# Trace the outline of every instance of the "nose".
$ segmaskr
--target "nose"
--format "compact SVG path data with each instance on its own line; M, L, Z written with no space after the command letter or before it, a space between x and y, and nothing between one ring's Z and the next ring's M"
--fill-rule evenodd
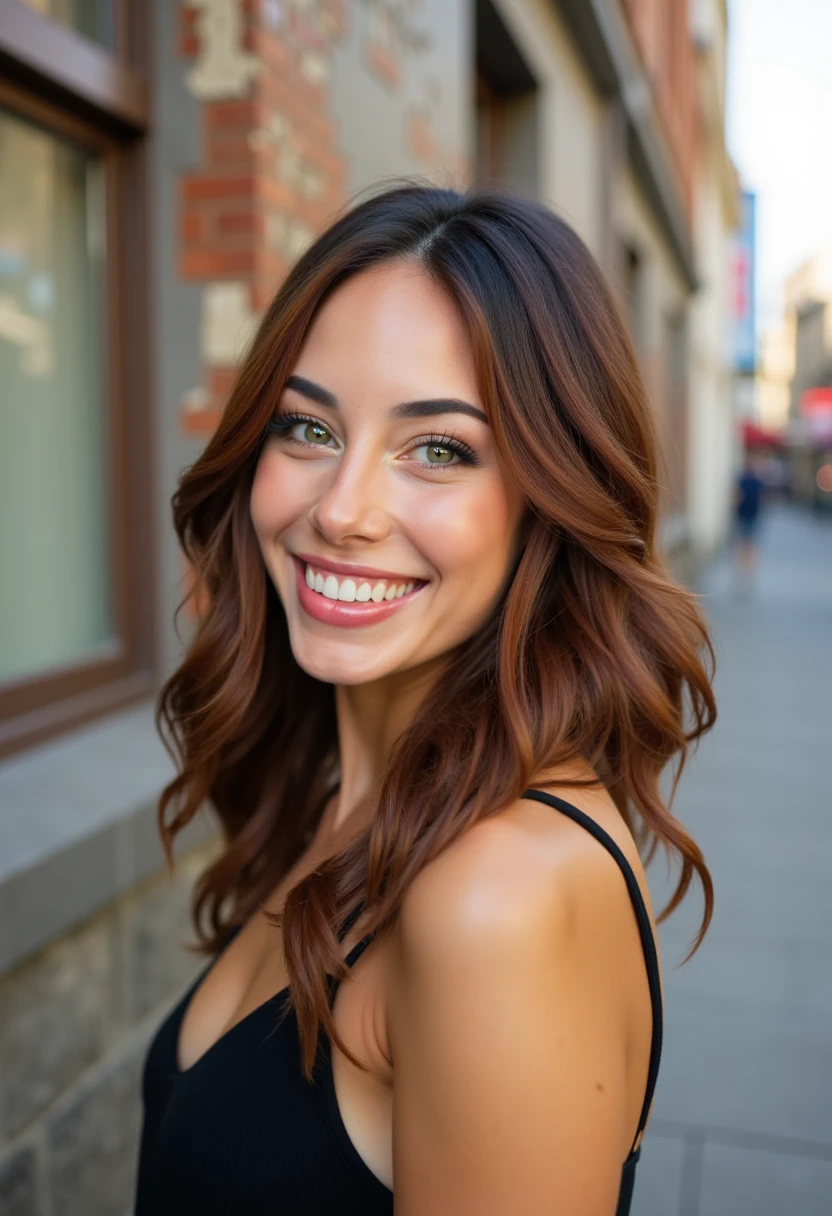
M391 520L385 499L385 470L379 467L379 462L357 452L346 454L336 461L328 482L311 508L309 515L312 524L328 543L336 545L351 539L373 542L384 539L390 532Z

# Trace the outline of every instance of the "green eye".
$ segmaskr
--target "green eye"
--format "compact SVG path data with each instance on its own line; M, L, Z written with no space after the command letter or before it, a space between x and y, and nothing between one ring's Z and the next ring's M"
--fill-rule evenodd
M307 422L303 431L303 438L305 442L319 445L327 443L330 437L328 431L324 427L317 423L311 422Z
M450 463L453 459L455 454L450 448L438 445L426 445L427 459L429 463L440 464L445 464Z

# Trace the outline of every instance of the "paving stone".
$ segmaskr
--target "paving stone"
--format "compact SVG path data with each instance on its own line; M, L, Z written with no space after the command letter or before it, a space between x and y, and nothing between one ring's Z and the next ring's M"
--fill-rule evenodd
M733 591L730 561L718 561L702 582L703 606L714 630L719 662L716 684L719 720L685 771L673 809L699 842L714 876L716 904L712 928L699 953L686 967L676 969L698 921L701 903L695 895L660 930L667 999L666 1039L655 1114L685 1133L706 1135L701 1189L688 1187L684 1170L680 1216L807 1216L832 1212L832 1185L824 1152L832 1159L832 886L829 863L832 852L832 818L829 809L832 704L827 673L832 670L832 519L821 521L794 509L772 512L764 535L758 581L749 597L740 600ZM815 1145L814 1156L727 1146L730 1135L749 1143L754 1136ZM650 883L657 907L665 900L672 886L660 863L651 868Z
M109 1009L108 969L110 965L108 933L104 921L98 921L78 932L71 934L5 977L0 985L0 1056L3 1078L0 1088L0 1139L12 1136L45 1108L102 1052Z
M778 1216L828 1216L832 1208L832 1161L759 1149L750 1149L706 1143L701 1185L700 1210L703 1216Z
M140 1120L140 1080L143 1052L137 1048L128 1058L119 1062L89 1083L51 1122L47 1131L50 1154L50 1184L54 1211L62 1216L122 1216L131 1209L134 1194Z
M30 1146L26 1146L15 1151L0 1162L0 1213L4 1216L38 1216L35 1150Z

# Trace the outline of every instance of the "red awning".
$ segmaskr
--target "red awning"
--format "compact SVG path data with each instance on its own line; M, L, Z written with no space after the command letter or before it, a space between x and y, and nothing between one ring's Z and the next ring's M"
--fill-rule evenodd
M783 433L767 429L746 420L742 425L742 437L745 448L764 447L781 450L785 445L785 437Z

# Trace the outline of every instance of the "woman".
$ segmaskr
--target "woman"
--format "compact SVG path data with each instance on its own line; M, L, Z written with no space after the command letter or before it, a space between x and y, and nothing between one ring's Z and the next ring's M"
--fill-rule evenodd
M654 551L657 487L651 417L628 340L595 263L573 231L543 207L517 198L406 186L364 202L323 234L292 270L262 322L216 433L174 497L176 529L208 601L189 651L159 700L182 770L163 795L159 816L166 844L209 798L223 823L225 848L199 884L194 913L213 961L157 1034L146 1063L138 1213L375 1214L403 1216L609 1216L626 1211L658 1066L662 996L645 880L636 844L661 843L682 859L674 907L698 871L710 917L711 883L699 850L660 799L659 772L714 720L713 694L698 654L709 642L691 597L668 580Z

